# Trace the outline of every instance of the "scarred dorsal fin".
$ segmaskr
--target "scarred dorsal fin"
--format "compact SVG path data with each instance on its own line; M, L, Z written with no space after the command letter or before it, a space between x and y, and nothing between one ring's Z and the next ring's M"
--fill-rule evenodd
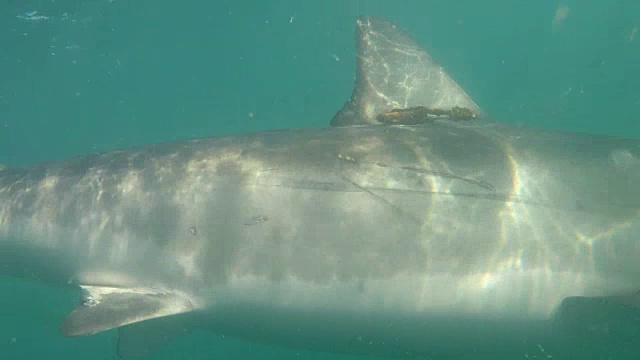
M482 111L466 93L432 58L427 52L393 24L383 19L372 17L361 17L356 21L357 61L356 77L352 97L331 121L331 126L344 126L380 123L377 118L380 114L397 109L404 109L416 107L423 107L440 111L448 111L454 108L460 108L468 110L476 116L482 116Z

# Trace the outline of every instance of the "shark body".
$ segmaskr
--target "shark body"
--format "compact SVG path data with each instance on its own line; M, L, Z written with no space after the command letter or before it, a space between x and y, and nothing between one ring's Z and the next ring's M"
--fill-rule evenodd
M72 337L120 328L119 352L124 355L140 353L191 328L204 328L237 337L322 351L410 358L431 356L456 358L498 353L521 356L537 350L559 357L575 339L582 356L600 356L610 350L596 339L621 340L627 353L640 351L625 335L611 335L610 314L634 310L635 294L640 288L640 140L581 134L552 133L486 121L483 112L428 54L392 24L382 19L363 17L357 20L358 70L353 95L328 128L283 130L153 145L18 169L0 169L0 259L6 273L83 288L83 300L63 322L62 333ZM441 115L425 116L416 125L400 118L395 124L381 123L381 116L416 107L435 109L465 108L473 118L460 121Z

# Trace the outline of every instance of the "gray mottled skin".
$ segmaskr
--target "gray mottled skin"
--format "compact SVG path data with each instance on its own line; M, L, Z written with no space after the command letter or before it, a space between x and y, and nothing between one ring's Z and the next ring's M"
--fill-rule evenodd
M160 289L178 293L205 314L197 325L240 337L318 350L400 356L475 354L498 350L522 356L532 349L544 353L541 346L561 338L554 324L563 300L574 298L618 297L640 290L639 210L640 206L640 141L591 135L549 133L484 121L458 122L439 120L415 126L370 125L277 131L149 146L32 167L0 171L0 258L10 273L57 282L104 287ZM405 36L382 20L363 18L357 23L369 33ZM363 96L352 98L345 108L363 107ZM351 123L371 123L361 110ZM402 99L404 95L390 90L389 98ZM459 93L466 105L472 101ZM374 81L384 88L384 80Z

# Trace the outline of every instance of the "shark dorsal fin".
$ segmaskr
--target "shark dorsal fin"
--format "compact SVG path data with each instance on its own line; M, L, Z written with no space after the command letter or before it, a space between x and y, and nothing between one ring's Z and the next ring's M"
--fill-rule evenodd
M466 93L432 58L425 50L393 24L383 19L372 17L360 17L356 23L357 66L355 83L351 98L331 121L331 126L347 126L379 123L376 116L394 109L403 109L415 107L424 107L434 109L448 110L456 107L467 109L480 116L483 112Z

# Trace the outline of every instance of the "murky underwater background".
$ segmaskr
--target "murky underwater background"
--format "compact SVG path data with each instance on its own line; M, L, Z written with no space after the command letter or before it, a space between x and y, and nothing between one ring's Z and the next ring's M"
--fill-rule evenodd
M354 22L357 15L378 15L394 20L428 50L490 115L499 120L554 129L640 137L640 2L629 0L532 1L528 0L447 1L423 0L224 1L30 0L0 0L0 163L15 166L153 142L279 128L325 126L350 95L354 73ZM79 339L64 339L58 332L61 318L76 305L78 292L0 276L0 359L115 359L115 331ZM356 357L311 353L250 343L199 332L177 340L149 359L352 359Z

